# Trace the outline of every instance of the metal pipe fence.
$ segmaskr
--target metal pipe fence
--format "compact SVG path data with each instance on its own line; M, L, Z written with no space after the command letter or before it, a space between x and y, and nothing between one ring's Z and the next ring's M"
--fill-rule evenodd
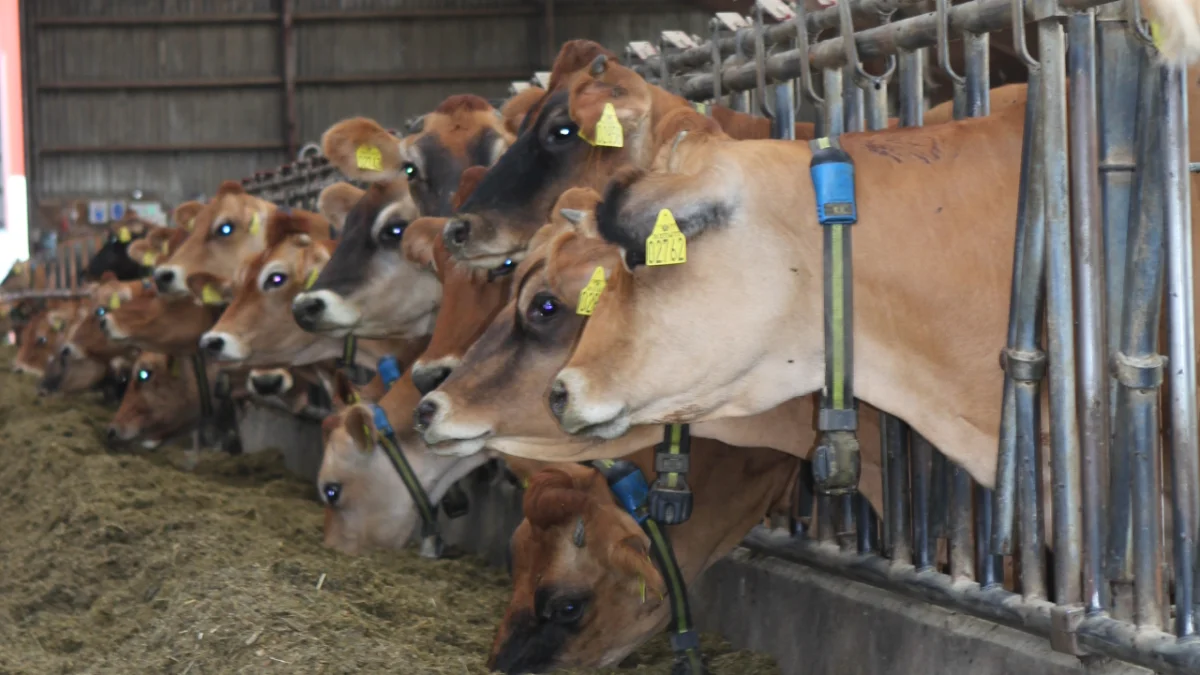
M881 426L885 502L879 554L863 536L876 517L862 508L852 509L854 523L841 523L844 510L818 496L818 512L833 509L836 520L818 519L814 538L786 536L760 528L745 545L1044 635L1059 652L1108 655L1162 672L1198 672L1200 641L1196 639L1197 529L1200 525L1200 456L1197 429L1192 242L1188 173L1185 73L1156 63L1136 6L1104 1L975 0L951 7L939 0L937 11L854 32L852 16L892 13L907 3L867 0L806 15L802 9L767 28L758 12L752 24L716 41L650 56L638 70L686 99L711 103L770 85L797 91L817 104L820 133L830 135L879 127L877 111L865 127L863 111L887 89L887 77L867 79L859 58L898 57L901 126L921 126L923 49L933 47L955 86L955 117L987 115L987 33L1013 26L1014 50L1030 68L1008 339L1001 358L1006 371L996 488L990 495L898 419L885 416ZM858 552L830 547L832 523L860 532ZM1049 449L1040 448L1040 397L1044 381L1050 394ZM1053 513L1053 574L1045 576L1043 512ZM963 42L965 73L953 73L947 54L950 39ZM999 562L1006 559L1020 570L1014 589L1001 589ZM1041 454L1048 449L1053 477L1051 495L1041 495ZM1036 23L1040 55L1034 61L1025 45L1025 21ZM750 38L756 38L755 60L728 65L717 58L743 55ZM938 539L946 542L949 575L937 570ZM811 35L837 26L840 35L810 44Z
M829 136L885 127L889 85L897 86L901 127L923 125L926 49L955 84L955 118L988 115L989 33L1012 28L1013 51L1029 70L1007 339L997 347L1005 374L995 488L983 489L902 420L885 415L881 425L884 512L876 515L864 501L815 495L803 480L798 518L789 532L758 527L744 542L747 547L840 574L1040 635L1059 652L1111 657L1166 673L1200 673L1200 640L1196 635L1200 482L1195 360L1192 236L1188 176L1185 72L1156 63L1136 5L1127 0L939 0L936 11L890 21L916 3L905 0L866 0L810 13L761 0L754 19L724 16L713 21L710 42L691 44L665 39L631 44L627 52L639 74L688 99L771 116L774 138L791 139L800 111L815 110L818 133ZM324 158L313 157L243 180L248 191L278 203L313 209L321 188L340 178ZM963 74L952 71L948 52L954 42L964 45ZM1043 388L1049 397L1049 446L1041 447ZM1039 48L1035 59L1026 46L1026 22L1036 24ZM866 73L861 60L888 58L886 73ZM883 24L855 32L854 19L882 15ZM1042 459L1051 466L1050 494L1043 494ZM1053 514L1053 542L1046 542L1044 515ZM762 10L775 10L776 23L767 26ZM809 38L829 30L837 33L818 42ZM805 525L814 500L817 521ZM1005 566L1019 571L1006 584Z

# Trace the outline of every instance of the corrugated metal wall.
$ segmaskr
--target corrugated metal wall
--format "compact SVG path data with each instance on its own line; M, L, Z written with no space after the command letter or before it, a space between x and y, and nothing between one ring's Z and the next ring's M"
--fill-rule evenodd
M242 177L286 161L295 145L314 140L331 124L350 115L366 115L392 127L429 110L449 94L470 92L498 99L506 94L509 82L548 67L547 22L543 0L122 0L29 0L22 2L33 199L124 197L136 188L171 204L214 189L221 179ZM630 39L652 39L664 28L704 34L709 14L675 0L555 0L553 8L554 48L565 39L584 37L599 41L620 52ZM294 133L289 133L283 24L290 15L295 55Z

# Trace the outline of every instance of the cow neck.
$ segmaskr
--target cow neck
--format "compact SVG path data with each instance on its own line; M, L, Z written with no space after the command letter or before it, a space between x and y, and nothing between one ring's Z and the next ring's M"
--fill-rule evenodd
M597 460L591 464L606 480L617 504L637 522L649 539L651 555L666 585L671 616L669 627L670 643L675 654L675 666L672 672L705 673L699 646L699 638L691 619L686 583L665 528L654 518L650 517L648 498L649 488L642 470L636 465L626 460ZM642 579L642 600L645 601L645 583Z

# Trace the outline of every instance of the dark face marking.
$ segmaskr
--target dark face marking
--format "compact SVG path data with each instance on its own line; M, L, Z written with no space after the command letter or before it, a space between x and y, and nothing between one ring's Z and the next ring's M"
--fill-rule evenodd
M598 232L603 239L622 248L625 252L625 261L630 270L645 263L645 241L653 231L661 208L664 204L653 198L640 199L636 191L640 181L653 178L651 174L638 173L630 176L628 180L614 180L606 188L603 200L596 206L595 215ZM721 202L702 202L689 204L683 209L674 209L673 213L679 230L689 239L707 230L719 227L728 222L737 206Z
M490 166L492 159L492 149L499 136L494 129L484 128L466 144L464 155L459 156L446 147L436 134L426 134L416 142L415 147L420 156L420 166L409 167L406 171L412 195L422 215L440 217L451 215L453 196L458 187L462 173L470 166Z
M590 593L547 587L536 589L533 610L524 610L514 614L508 622L510 633L488 667L509 674L547 672L556 666L556 662L570 639L580 632L587 608L591 600Z
M609 175L606 170L593 170L594 176L587 175L589 168L595 169L588 160L593 148L577 134L578 128L570 118L568 107L568 91L559 91L550 95L533 123L528 126L483 178L459 210L459 214L472 214L483 221L483 231L509 230L520 233L519 239L526 241L546 220L558 196L567 188L603 181ZM472 227L472 239L481 228Z
M383 196L370 189L354 206L346 216L341 239L311 290L329 290L344 297L349 296L366 281L371 259L381 248L372 235L372 228L380 212L389 205Z
M121 242L115 235L109 237L105 244L93 255L86 270L87 279L98 280L107 271L113 271L119 280L129 280L138 278L144 275L146 268L130 258L127 251L130 242Z

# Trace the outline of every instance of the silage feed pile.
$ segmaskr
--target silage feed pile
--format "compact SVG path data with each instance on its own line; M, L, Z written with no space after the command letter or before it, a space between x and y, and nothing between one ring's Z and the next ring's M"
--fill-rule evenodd
M38 400L31 377L8 373L0 373L0 500L0 674L80 673L224 675L238 673L305 673L486 674L486 655L509 595L508 576L469 557L429 562L410 552L378 552L353 559L321 545L322 512L312 486L286 473L278 452L237 457L205 452L195 470L187 472L182 450L111 450L101 440L113 412L90 394ZM703 641L716 673L736 675L779 673L768 657L735 651L711 636ZM671 654L661 635L611 673L670 673ZM0 361L7 365L13 350L1 349Z

